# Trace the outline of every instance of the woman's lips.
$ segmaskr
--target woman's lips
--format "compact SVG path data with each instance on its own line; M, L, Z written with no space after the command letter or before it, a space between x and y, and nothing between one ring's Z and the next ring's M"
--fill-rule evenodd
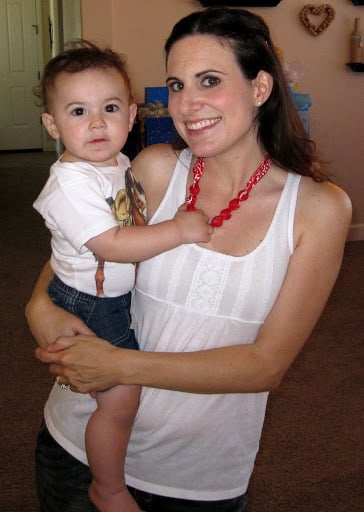
M185 124L188 130L192 132L195 131L203 130L203 129L211 127L215 125L221 121L221 117L210 119L205 119L197 121L186 122Z

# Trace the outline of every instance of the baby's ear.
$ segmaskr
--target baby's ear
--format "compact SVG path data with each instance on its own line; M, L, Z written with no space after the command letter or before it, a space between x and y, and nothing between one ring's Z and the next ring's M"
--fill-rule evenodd
M52 115L46 112L43 112L41 118L42 116L42 122L47 131L52 138L56 140L60 138L60 135L58 130L54 119Z
M129 132L132 130L134 123L135 118L137 114L137 106L135 103L131 103L129 106Z

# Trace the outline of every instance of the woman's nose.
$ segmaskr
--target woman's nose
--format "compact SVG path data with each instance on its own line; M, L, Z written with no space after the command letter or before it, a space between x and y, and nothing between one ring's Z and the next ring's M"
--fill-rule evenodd
M187 115L193 113L197 111L201 108L201 102L198 96L195 92L191 91L183 90L179 98L180 102L179 106L181 113Z

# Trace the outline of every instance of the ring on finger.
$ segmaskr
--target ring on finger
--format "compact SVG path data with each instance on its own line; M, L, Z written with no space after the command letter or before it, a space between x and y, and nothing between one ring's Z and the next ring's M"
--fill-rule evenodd
M70 386L66 384L60 383L60 376L57 376L56 379L57 384L59 385L62 390L69 390L70 388Z

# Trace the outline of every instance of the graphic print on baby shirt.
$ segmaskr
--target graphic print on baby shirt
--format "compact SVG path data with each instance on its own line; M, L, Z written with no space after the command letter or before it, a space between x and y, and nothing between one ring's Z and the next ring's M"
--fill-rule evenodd
M128 226L140 226L146 224L146 201L144 192L142 186L135 178L130 168L125 171L125 189L120 189L116 194L115 198L109 197L106 200L121 228ZM94 256L98 264L95 275L96 293L97 297L105 297L103 286L105 279L104 269L105 261Z

